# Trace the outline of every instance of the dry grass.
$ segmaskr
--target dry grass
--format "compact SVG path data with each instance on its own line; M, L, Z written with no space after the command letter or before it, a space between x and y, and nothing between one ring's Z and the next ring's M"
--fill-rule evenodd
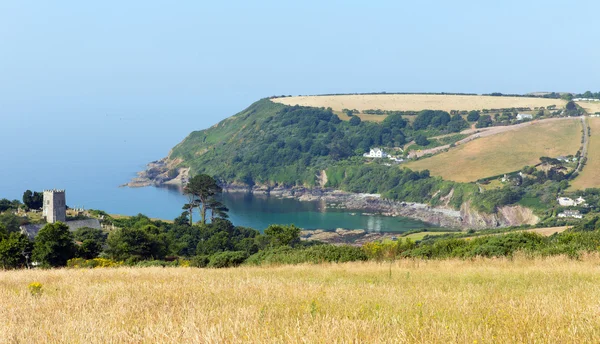
M537 233L544 236L550 236L556 233L561 233L571 227L566 226L562 226L560 227L556 227L538 228L527 230L525 231L530 232L532 232Z
M581 121L578 117L569 120L553 121L535 123L513 130L486 137L480 138L435 156L412 162L404 165L415 170L429 169L432 175L440 176L445 179L461 182L469 182L488 177L518 170L527 165L533 166L538 163L541 156L556 157L560 155L575 154L581 144Z
M579 262L560 257L531 261L526 258L460 261L456 260L436 261L403 260L394 263L390 279L388 264L366 263L271 267L249 267L221 270L203 270L191 268L131 268L0 272L0 315L4 324L0 329L0 342L127 343L224 343L243 342L266 343L348 343L352 342L403 343L524 343L591 343L600 338L600 257L590 255ZM27 287L32 280L43 283L43 294L35 296L28 292Z
M425 109L450 111L451 110L476 110L497 108L528 107L532 108L551 105L564 106L565 101L556 99L513 97L472 96L450 95L422 95L414 94L398 95L391 94L387 95L350 95L328 96L307 96L276 98L271 101L289 105L297 105L319 107L330 107L335 111L340 111L344 108L362 110L373 109L407 111L417 111Z
M580 101L576 103L589 113L589 114L593 114L597 112L600 112L600 102L594 102Z
M600 187L600 118L588 118L588 124L591 130L591 134L589 144L587 155L587 162L580 174L571 184L571 189L578 189L595 188Z

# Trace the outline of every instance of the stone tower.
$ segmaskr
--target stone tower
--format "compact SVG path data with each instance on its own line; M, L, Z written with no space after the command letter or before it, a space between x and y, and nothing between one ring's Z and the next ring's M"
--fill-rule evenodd
M43 197L43 215L48 223L54 223L58 221L62 222L66 222L66 203L65 190L44 190Z

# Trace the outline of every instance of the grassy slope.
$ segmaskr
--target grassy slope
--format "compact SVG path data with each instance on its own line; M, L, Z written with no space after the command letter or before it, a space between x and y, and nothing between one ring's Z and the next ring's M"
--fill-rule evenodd
M575 154L580 147L581 133L581 126L579 118L571 121L565 121L537 124L525 127L521 129L478 139L441 154L406 164L407 167L416 170L429 169L432 175L439 176L445 179L462 182L469 182L488 177L518 170L527 165L535 165L541 156L555 157L560 155Z
M541 260L516 259L470 260L401 260L392 265L391 278L388 264L364 263L270 267L247 267L221 270L180 268L71 269L0 271L0 316L3 320L0 342L37 342L42 338L47 342L98 343L115 342L212 342L244 342L265 343L298 342L321 343L347 342L492 343L519 342L594 343L600 335L597 296L600 292L599 258L594 256L578 261L558 257ZM43 283L43 293L37 297L29 294L26 286L34 280Z
M588 151L588 157L587 162L579 176L572 182L572 189L596 188L600 187L600 118L588 118L588 124L591 130L591 133Z
M277 111L285 106L273 103L268 100L264 99L256 102L246 109L239 113L222 121L208 129L193 132L179 144L173 148L170 154L170 158L174 159L181 158L188 162L192 161L204 153L211 150L220 145L224 145L239 140L244 140L239 135L242 130L248 126L256 125L256 121L275 115Z

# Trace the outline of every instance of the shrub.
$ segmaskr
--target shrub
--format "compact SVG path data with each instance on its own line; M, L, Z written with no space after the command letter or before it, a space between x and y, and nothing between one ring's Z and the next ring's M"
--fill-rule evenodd
M123 262L120 262L109 259L103 258L86 259L80 258L74 258L67 261L67 267L72 268L99 268L118 267L123 265Z
M206 255L198 255L194 257L193 257L191 261L190 262L190 266L194 267L203 268L207 267L210 261L210 256Z
M247 253L243 251L227 251L212 255L208 264L208 267L215 268L222 268L233 267L238 266L244 262L248 257Z

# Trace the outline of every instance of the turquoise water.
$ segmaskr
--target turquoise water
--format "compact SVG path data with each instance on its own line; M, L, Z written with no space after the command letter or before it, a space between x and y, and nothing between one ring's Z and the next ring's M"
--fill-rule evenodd
M162 188L120 188L119 185L127 182L150 161L162 158L168 154L168 150L193 130L210 126L217 120L198 119L196 115L184 114L178 115L179 123L193 123L199 127L173 125L172 116L153 113L149 110L145 115L118 114L97 110L82 109L78 111L36 111L20 108L9 116L2 116L0 146L0 198L21 199L25 190L66 189L67 204L71 207L100 209L113 214L134 215L141 213L154 218L172 219L180 215L186 199L178 190ZM361 211L345 211L337 209L327 209L321 202L307 202L241 194L225 194L223 200L230 209L230 217L234 224L264 230L270 223L290 224L309 229L333 229L340 228L398 232L427 227L425 223L405 218L360 215Z

